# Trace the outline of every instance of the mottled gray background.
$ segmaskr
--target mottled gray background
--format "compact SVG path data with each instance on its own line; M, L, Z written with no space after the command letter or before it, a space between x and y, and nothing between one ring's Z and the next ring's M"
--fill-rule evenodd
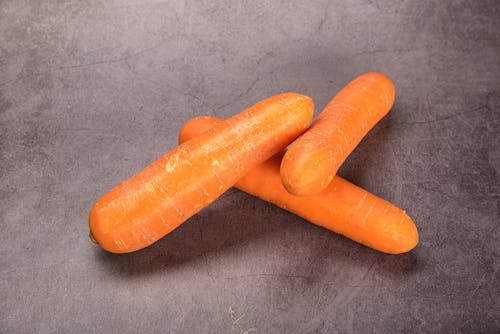
M500 140L500 5L498 1L172 1L148 0L38 1L0 0L0 333L391 333L395 332L490 333L500 330L500 250L499 207ZM310 95L316 101L316 114L349 79L369 70L383 71L394 80L398 99L392 111L368 136L347 162L339 174L406 209L420 229L420 245L408 255L391 256L378 253L234 189L153 246L133 254L117 256L106 253L88 241L87 215L92 204L106 191L175 146L179 127L196 114L228 117L267 96L290 90Z

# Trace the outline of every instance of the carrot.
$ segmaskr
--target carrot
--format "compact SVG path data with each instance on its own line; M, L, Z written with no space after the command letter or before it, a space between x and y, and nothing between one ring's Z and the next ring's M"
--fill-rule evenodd
M409 216L401 209L338 176L334 177L332 181L322 193L309 196L296 196L291 194L283 187L280 176L280 164L284 152L281 152L251 170L236 183L235 187L241 190L298 215L317 225L322 226L369 247L386 253L397 254L406 252L414 248L418 242L418 232L415 225ZM216 125L225 122L221 119L201 116L191 119L182 127L178 141L183 142L199 135Z
M91 209L89 220L91 237L105 249L111 252L120 253L130 252L146 247L164 236L217 198L252 168L269 158L281 150L303 132L310 122L313 114L313 101L308 97L294 93L285 93L264 100L197 137L180 145L151 164L134 176L126 180L104 195Z
M290 193L301 196L318 193L325 189L332 180L340 166L371 128L384 116L388 113L393 104L395 96L394 86L389 78L379 73L366 73L356 78L346 86L334 97L304 134L292 144L283 159L280 171L283 184Z

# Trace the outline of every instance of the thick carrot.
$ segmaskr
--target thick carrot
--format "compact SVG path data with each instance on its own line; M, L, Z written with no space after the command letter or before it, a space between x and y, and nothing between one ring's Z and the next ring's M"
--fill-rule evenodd
M183 222L217 198L252 168L269 158L281 150L303 132L310 122L313 114L313 101L308 97L294 93L285 93L264 100L224 122L217 125L202 135L184 143L151 164L139 173L123 182L106 194L95 204L90 213L89 220L91 237L105 249L116 254L134 251L150 245L177 227Z
M304 134L292 144L283 159L280 171L283 184L290 193L300 196L316 194L325 189L332 180L339 167L367 133L380 119L388 113L393 104L395 96L394 86L389 78L379 73L366 73L356 78L346 86L334 97Z
M336 175L330 184L322 193L310 196L295 196L286 191L281 182L280 175L280 164L284 151L254 168L238 181L234 187L296 214L306 219L312 223L326 228L369 247L387 253L395 254L407 252L416 246L418 242L418 233L415 225L409 216L401 209ZM216 125L224 121L218 118L206 117L196 117L187 122L182 128L179 137L179 141L183 142L199 135Z

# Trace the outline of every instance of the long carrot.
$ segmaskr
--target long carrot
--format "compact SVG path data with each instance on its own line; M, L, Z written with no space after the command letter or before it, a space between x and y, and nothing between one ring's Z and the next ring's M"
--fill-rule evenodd
M396 254L407 252L416 246L418 242L418 233L415 225L409 216L401 209L336 175L329 186L319 194L308 196L295 196L286 191L281 182L279 170L282 157L285 152L281 152L251 170L236 183L235 187L241 190L296 214L315 224L336 232L367 246L386 253ZM184 142L201 134L214 126L225 121L221 119L203 116L190 119L182 128L179 135L179 142Z
M278 152L304 131L311 121L313 112L313 101L308 97L294 93L285 93L264 100L224 122L217 125L202 135L184 143L151 164L139 173L123 182L106 194L95 204L90 213L89 222L91 237L105 249L116 254L134 251L150 245L177 227L183 222L217 198L252 168Z
M332 180L339 167L367 133L380 119L388 113L393 104L395 96L394 86L389 78L379 73L366 73L356 78L346 86L334 97L304 134L292 144L283 159L280 171L283 184L290 193L300 196L316 194L325 189Z

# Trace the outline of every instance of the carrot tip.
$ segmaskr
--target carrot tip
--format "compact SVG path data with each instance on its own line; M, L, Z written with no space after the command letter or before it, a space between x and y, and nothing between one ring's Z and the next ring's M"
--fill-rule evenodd
M335 162L330 150L317 146L308 152L306 157L295 154L293 147L286 153L281 163L280 172L283 185L288 192L296 196L310 196L320 192L326 188L332 180L336 172L334 168Z
M92 234L91 230L89 233L89 238L93 243L98 244L98 243Z

